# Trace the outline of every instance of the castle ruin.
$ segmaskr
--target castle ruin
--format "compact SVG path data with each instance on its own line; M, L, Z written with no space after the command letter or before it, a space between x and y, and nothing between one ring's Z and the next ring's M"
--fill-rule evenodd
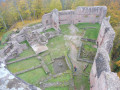
M19 44L22 42L26 40L27 40L29 44L32 48L35 53L38 54L45 51L49 49L46 45L48 42L48 40L61 34L61 30L59 26L59 25L64 24L68 24L87 23L99 23L102 25L101 26L98 37L96 42L97 46L97 52L94 61L91 71L90 76L90 90L119 90L120 86L120 81L116 73L112 72L111 73L110 64L109 66L110 59L109 54L111 50L113 45L113 41L115 36L115 33L112 27L109 22L110 18L111 17L106 17L107 9L107 7L105 6L94 6L90 7L77 7L76 10L67 10L59 11L56 9L55 9L50 13L43 15L42 19L42 23L40 24L35 25L31 27L24 27L20 32L16 34L12 34L9 39L8 44L6 47L1 50L0 51L0 83L0 89L5 90L13 90L11 89L18 90L22 90L20 89L27 90L39 90L41 89L25 82L11 73L7 68L6 65L6 61L8 61L16 57L26 49L28 49L27 48L26 44ZM40 33L45 31L50 28L54 28L55 30L55 32L50 32Z

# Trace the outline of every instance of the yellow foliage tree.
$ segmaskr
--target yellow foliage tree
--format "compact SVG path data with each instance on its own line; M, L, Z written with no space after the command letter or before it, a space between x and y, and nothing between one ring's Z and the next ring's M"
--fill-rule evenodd
M118 1L102 0L99 0L95 2L95 5L103 5L107 6L108 10L107 11L107 16L111 15L109 16L111 16L110 24L111 22L112 26L117 26L120 21L120 6Z
M116 65L120 67L120 60L116 62Z
M62 5L60 0L52 0L50 3L50 11L56 8L56 9L61 10L62 10Z
M119 72L117 74L120 78L120 72Z
M26 0L19 0L17 4L18 4L18 8L23 18L24 19L28 17L30 17L30 13L28 5Z
M118 2L117 1L115 2L111 2L108 7L108 11L107 15L110 15L111 17L110 24L111 22L112 26L117 26L120 21L120 6Z
M85 0L74 0L73 4L72 5L72 9L74 9L79 6L84 6L85 4Z

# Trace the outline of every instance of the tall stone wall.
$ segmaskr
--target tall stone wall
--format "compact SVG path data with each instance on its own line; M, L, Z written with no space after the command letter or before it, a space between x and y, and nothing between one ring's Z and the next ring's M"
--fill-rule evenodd
M44 14L42 17L42 24L44 27L44 29L52 28L52 13L47 13L49 14Z
M106 15L107 9L107 7L103 6L95 6L93 7L78 7L74 12L74 18L75 16L74 20L74 24L79 23L87 23L85 22L92 23L101 23L101 22Z
M115 35L115 33L112 27L109 22L110 18L109 16L108 18L104 18L102 22L101 26L97 40L98 47L104 47L108 52L108 54L111 50L113 46L113 42Z
M90 90L119 90L120 86L120 80L118 76L117 77L117 73L111 72L110 65L110 59L109 54L111 50L113 45L113 41L115 36L115 33L109 22L110 17L106 18L104 18L102 22L98 37L97 41L98 47L96 55L94 61L91 71L90 76Z
M85 23L101 23L104 17L106 16L107 8L106 6L93 6L91 7L77 7L76 10L67 10L59 11L55 9L56 10L54 10L50 13L43 15L42 19L42 23L45 28L45 29L52 28L58 29L59 28L59 24L70 24ZM57 23L57 27L56 25Z
M60 29L59 28L59 17L58 19L59 14L57 9L54 9L52 12L52 20L53 24L52 22L52 27L56 30Z
M62 10L64 11L59 11L59 24L72 24L73 22L74 10Z

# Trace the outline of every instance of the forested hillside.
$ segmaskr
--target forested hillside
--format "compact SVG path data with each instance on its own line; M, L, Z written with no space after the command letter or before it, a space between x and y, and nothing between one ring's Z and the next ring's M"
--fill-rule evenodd
M17 23L17 22L22 21L23 25L25 20L29 20L40 19L43 14L46 13L50 12L51 11L55 8L59 9L57 10L67 9L76 8L76 6L83 5L84 5L84 1L74 0L76 1L72 0L56 0L58 1L54 0L4 0L6 1L1 1L0 4L0 31L2 32L6 30L7 28L7 30L12 26Z

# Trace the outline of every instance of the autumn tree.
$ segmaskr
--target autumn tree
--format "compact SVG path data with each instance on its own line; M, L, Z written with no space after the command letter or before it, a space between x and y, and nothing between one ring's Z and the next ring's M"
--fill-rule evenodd
M42 4L42 0L33 0L32 9L32 10L34 14L34 19L36 16L37 20L39 18L43 15L43 10L42 6L43 8Z
M25 19L26 19L30 17L31 13L30 13L28 5L27 0L18 0L17 4L18 6L18 8L24 20Z
M116 33L116 38L115 36L114 43L112 53L112 57L111 55L112 59L112 60L116 61L119 56L120 58L120 27L118 26L114 28Z
M116 0L97 0L95 3L95 5L102 5L103 7L103 5L107 6L108 10L107 11L107 16L111 15L109 16L111 16L110 22L112 25L113 26L117 26L120 21L120 3Z
M72 5L72 9L74 9L79 6L84 6L85 4L85 0L74 0L73 4Z
M61 10L62 10L62 5L60 0L55 1L57 0L51 0L50 5L50 11L56 8L56 9Z
M18 1L14 0L14 5L20 17L22 22L24 23L23 17L22 16L18 7L17 2Z
M120 21L120 6L118 2L117 1L115 2L111 2L108 7L108 11L107 15L110 15L111 17L110 24L111 22L112 26L117 26Z
M61 0L62 8L63 10L70 9L71 9L72 4L74 0Z

